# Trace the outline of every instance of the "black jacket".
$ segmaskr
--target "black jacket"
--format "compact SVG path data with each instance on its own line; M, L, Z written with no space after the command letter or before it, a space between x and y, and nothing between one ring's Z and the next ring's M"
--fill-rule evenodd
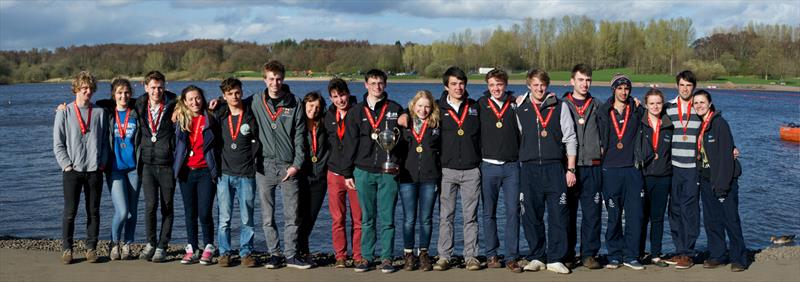
M255 177L256 167L256 160L258 156L260 147L260 142L258 136L259 129L258 124L249 106L243 105L242 121L236 141L237 148L235 150L230 147L234 142L231 135L228 120L230 111L227 105L222 105L215 111L208 115L214 118L220 129L219 136L220 142L217 142L221 148L218 149L221 155L219 159L221 171L224 174L236 176ZM235 129L238 119L232 119L231 123Z
M481 157L479 105L475 100L468 98L468 94L465 93L466 100L462 104L459 109L455 109L447 103L448 92L444 91L438 102L440 109L441 151L441 166L445 168L461 170L466 170L476 168L480 165ZM463 137L458 135L459 126L453 118L460 119L462 114L468 105L467 115L464 120L462 127L464 133ZM456 116L452 116L450 111L454 112Z
M554 95L546 96L544 101L540 108L540 113L543 119L547 119L548 113L552 112L546 128L548 135L542 138L541 133L543 129L534 108L530 95L528 95L521 105L518 106L516 113L518 117L521 128L521 138L519 154L519 160L523 162L535 162L539 164L561 162L565 159L566 153L566 147L562 141L563 135L561 128L561 113L563 103Z
M423 150L420 154L416 150L419 144L413 135L412 131L413 125L408 128L403 129L403 139L399 146L398 154L404 159L404 164L401 168L398 180L401 183L413 183L428 182L439 183L441 176L440 152L441 144L441 132L439 128L433 128L427 127L423 134L421 145ZM413 121L408 122L413 124Z
M484 96L479 99L481 130L482 158L491 159L508 162L514 162L518 160L519 143L520 139L517 120L515 112L516 105L513 92L507 91L505 95L507 100L503 104L510 103L508 108L501 118L502 128L495 127L498 120L494 112L489 103L492 103L498 112L502 112L502 107L500 107L490 99L491 96L489 91L485 91Z
M674 127L666 112L661 112L661 124L658 138L657 140L658 144L657 151L658 159L652 158L645 162L645 168L643 172L644 176L668 176L672 174L671 153L671 142L674 131ZM652 147L654 131L650 124L646 115L642 119L642 124L640 130L644 140Z
M710 121L708 127L702 137L704 149L708 159L709 167L704 169L699 162L697 168L700 170L706 169L710 170L710 180L713 185L712 189L720 198L725 197L731 188L731 184L742 174L741 166L738 160L734 159L732 153L734 146L734 142L729 125L726 120L722 117L721 112L715 112Z
M347 140L352 138L346 129L341 141L339 138L337 131L338 130L337 117L337 108L333 105L331 105L325 115L323 123L328 136L330 152L330 156L327 162L328 169L333 172L340 175L344 175L348 168L347 165L353 162L345 160L346 156L344 147L347 142ZM352 109L357 103L355 96L351 95L349 103ZM347 115L340 121L343 126L346 123ZM355 142L348 142L351 144Z
M641 120L645 113L644 108L640 106L636 106L633 99L629 97L627 102L631 111L627 121L628 125L625 130L623 138L623 143L627 145L633 144L633 166L638 169L643 170L646 162L654 157L654 152L648 141L644 139L641 129L642 124ZM601 146L607 151L616 150L617 136L612 134L614 130L610 114L613 109L614 96L612 95L607 102L602 105L598 112ZM612 165L607 162L609 152L604 153L604 165ZM628 148L624 148L623 152L627 151Z
M331 153L329 138L330 138L326 130L323 126L324 116L316 128L317 151L314 155L313 148L313 136L311 132L312 128L307 126L305 136L307 151L306 149L305 159L301 172L303 176L312 181L317 181L321 179L325 179L327 176L328 167L327 163L330 157ZM311 161L313 156L316 156L317 160L316 162Z
M148 96L144 95L138 98L135 105L136 110L139 116L141 140L139 147L139 158L136 165L141 168L142 164L171 166L173 163L173 153L175 149L175 135L174 124L171 119L177 99L175 94L170 92L165 92L163 96L164 98L164 107L158 129L155 133L157 140L154 144L151 140L153 133L148 118L150 114L148 107L149 103Z
M378 126L378 130L382 131L387 129L391 130L395 129L399 130L397 123L398 118L403 112L403 108L397 103L389 99L388 93L384 93L384 98L375 105L375 110L370 109L367 102L367 94L365 94L362 101L349 110L346 119L346 133L349 137L345 138L345 156L344 160L347 168L344 173L345 178L352 178L354 168L357 167L362 170L372 173L382 173L382 165L386 160L387 154L371 136L373 130L365 112L369 111L376 122L378 121L381 110L384 105L388 105L386 111ZM396 153L397 149L396 145L390 153L390 160L396 164L402 164ZM397 136L397 138L402 138L402 136Z

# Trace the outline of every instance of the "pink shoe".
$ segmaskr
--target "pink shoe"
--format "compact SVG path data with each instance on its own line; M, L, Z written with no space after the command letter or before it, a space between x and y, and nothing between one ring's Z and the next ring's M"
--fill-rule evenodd
M182 264L192 264L196 262L197 262L197 258L194 255L193 249L191 245L189 245L191 244L187 245L185 250L186 252L181 261Z
M213 253L214 253L216 249L215 248L212 244L208 244L205 248L200 259L200 264L204 265L208 265L212 264Z

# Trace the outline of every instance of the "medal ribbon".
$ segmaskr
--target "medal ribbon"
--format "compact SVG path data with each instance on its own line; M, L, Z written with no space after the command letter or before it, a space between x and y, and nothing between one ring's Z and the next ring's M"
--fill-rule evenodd
M205 116L201 115L198 120L193 129L190 135L190 142L192 146L193 147L201 133L200 127L204 124L205 120Z
M128 126L128 122L130 117L130 109L126 109L126 117L124 123L124 128L120 123L119 111L115 111L115 119L118 130L119 130L120 138L124 141L126 134Z
M456 116L458 116L455 111L452 110L454 109L448 109L448 111L451 117L457 124L459 128L462 128L462 126L468 113L469 105L468 101L465 101L465 105L460 117L456 119Z
M344 121L343 123L344 117L342 117L339 110L337 108L336 113L337 135L341 143L343 139L345 132L346 127Z
M283 109L283 107L277 107L277 111L273 114L272 110L268 106L266 101L267 97L264 97L264 99L262 101L263 104L268 114L268 115L273 122L275 122L280 114L282 113Z
M578 114L580 117L584 117L584 114L585 112L588 108L593 98L591 97L587 99L582 107L578 108L576 103L572 96L572 94L571 94L566 97L571 101L572 101L573 105L576 105L576 110Z
M233 143L234 141L234 144L239 134L242 123L242 118L245 112L241 112L237 120L237 125L235 131L234 130L232 122L232 113L230 113L228 119L229 131L231 135Z
M151 129L151 134L156 137L158 128L163 111L164 103L162 102L159 107L157 118L156 122L154 124L153 120L152 115L149 111L150 106L149 103L149 99L148 102L148 119Z
M703 141L703 136L706 130L710 120L714 113L715 112L711 111L706 116L702 124L700 132L698 136L697 137L697 154L700 154L701 148Z
M364 110L366 114L371 126L373 130L377 130L380 124L384 117L384 115L387 109L388 103L388 102L383 105L383 106L379 115L377 122L375 120L372 115L370 109L369 111L368 107L364 107Z
M85 123L83 119L82 118L81 113L77 105L78 104L73 103L75 111L76 111L76 115L80 128L82 136L83 135L85 135L88 130L88 127L91 121L92 108L91 103L88 107L88 113L87 118L88 122Z
M510 96L505 102L503 107L499 113L497 109L494 104L494 103L491 98L486 100L488 103L490 107L494 113L499 122L508 108L511 103L511 101Z
M419 134L416 131L412 126L412 134L419 146L422 146L422 141L424 137L424 133L427 128L428 124L428 119L424 120L424 121L420 131Z
M616 116L616 115L613 109L612 110L610 114L612 119L614 128L619 141L620 142L621 142L628 124L628 119L630 112L630 105L626 105L625 112L625 117L623 120L623 126L621 130L619 129L618 122Z
M661 123L662 123L660 118L659 117L654 127L653 124L648 118L649 124L650 122L651 127L653 127L653 131L652 144L654 152L657 153L657 151L659 140L659 136Z
M678 109L677 110L680 123L682 125L683 129L683 135L685 136L687 133L687 129L690 118L691 113L692 103L691 101L688 102L687 111L687 118L685 123L684 124L681 102L682 98L678 97L677 102Z
M312 146L311 148L312 152L312 156L316 156L317 154L318 143L317 142L317 133L318 123L316 122L314 122L314 124L311 129L312 142Z
M555 107L551 107L545 120L544 118L543 120L540 110L539 106L535 103L532 97L530 98L531 102L534 107L538 120L541 124L543 131L547 126L552 116Z

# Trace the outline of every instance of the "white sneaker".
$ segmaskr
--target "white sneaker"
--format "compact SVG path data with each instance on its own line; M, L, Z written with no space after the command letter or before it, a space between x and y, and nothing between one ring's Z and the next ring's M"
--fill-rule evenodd
M538 260L531 260L522 270L536 272L547 268L544 263Z
M559 262L554 262L556 263L549 263L546 265L546 269L560 274L568 274L571 272L569 268L566 267L563 263Z

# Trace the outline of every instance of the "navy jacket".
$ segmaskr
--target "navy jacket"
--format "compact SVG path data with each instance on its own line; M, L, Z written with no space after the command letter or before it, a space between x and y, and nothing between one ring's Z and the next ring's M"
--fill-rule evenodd
M732 152L734 148L734 142L729 125L726 120L722 117L721 112L715 112L710 121L708 127L702 137L704 149L708 158L710 174L710 180L713 185L712 189L716 193L718 197L725 197L731 188L731 184L743 173L739 161L733 158ZM702 165L698 164L697 168L703 170Z
M219 128L214 118L205 113L205 124L202 128L203 142L203 148L204 156L208 166L211 176L214 181L219 177L219 167L216 165L219 158L219 137ZM189 169L185 164L188 158L189 150L189 136L190 132L184 132L176 122L175 127L175 146L173 168L174 175L177 180L182 170Z
M447 102L448 92L444 91L438 101L440 109L441 149L441 166L445 168L461 170L475 169L479 166L481 161L479 105L475 100L468 98L468 93L464 93L465 101L461 104L459 109L455 109ZM456 113L456 118L460 118L465 109L468 112L462 125L464 136L457 135L459 127L451 115L450 110Z
M668 115L663 111L661 114L661 124L659 134L657 138L658 145L657 149L658 159L652 158L645 162L645 168L643 172L644 176L668 176L672 174L671 153L671 142L674 131L674 127ZM654 130L651 126L646 115L642 119L641 133L645 141L652 147Z
M415 151L419 144L413 135L412 130L413 126L402 130L403 139L398 145L398 153L404 160L404 165L402 165L398 179L399 183L410 183L431 182L438 183L441 178L440 150L441 146L441 130L438 128L433 128L427 127L423 134L421 145L424 148L422 154ZM408 122L413 124L413 121Z
M634 100L629 97L627 102L630 107L630 113L628 123L624 133L623 143L627 145L633 145L632 148L624 148L623 152L633 149L633 166L640 170L644 169L645 163L654 157L654 152L649 142L645 139L640 129L642 125L641 120L645 113L644 109L640 106L636 106ZM612 95L607 102L600 107L598 118L599 122L601 146L607 151L604 155L604 166L609 164L609 167L620 167L608 162L608 151L613 150L617 150L616 145L618 141L615 135L610 114L613 110L614 96Z

